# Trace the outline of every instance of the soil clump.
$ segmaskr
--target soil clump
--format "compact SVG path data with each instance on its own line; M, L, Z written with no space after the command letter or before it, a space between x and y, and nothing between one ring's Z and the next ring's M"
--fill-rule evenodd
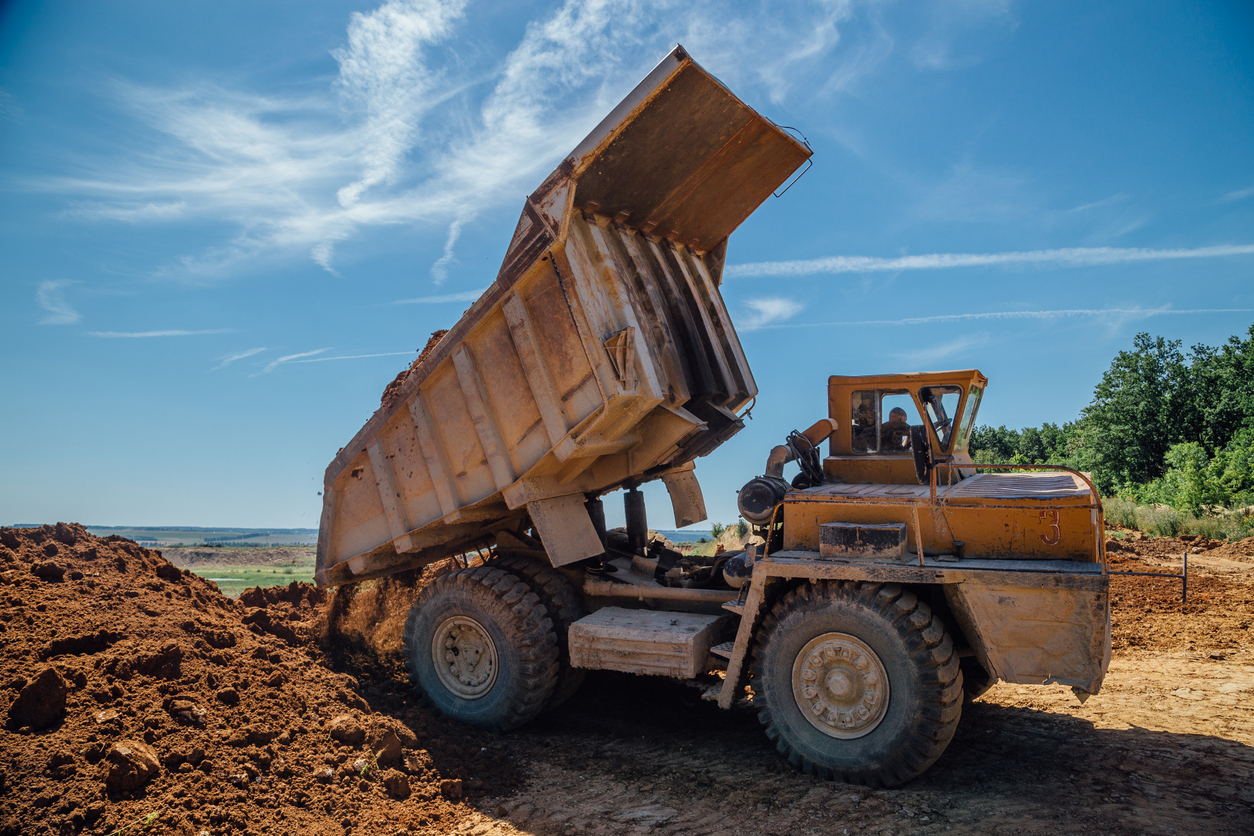
M331 669L322 650L320 620L327 596L309 585L247 591L234 603L209 582L169 564L161 555L120 537L97 538L75 523L0 531L0 708L9 724L0 734L0 835L108 833L130 826L135 833L445 833L474 813L468 798L452 799L440 790L447 780L466 777L462 748L486 749L490 741L465 731L453 746L437 739L438 759L427 745L446 725L430 721L407 694L388 702L388 715L372 709L357 678Z
M427 343L420 352L418 358L407 368L401 371L392 382L386 386L381 397L381 408L386 409L393 405L400 396L400 390L408 376L422 364L432 352L443 337L449 332L446 328L432 333Z

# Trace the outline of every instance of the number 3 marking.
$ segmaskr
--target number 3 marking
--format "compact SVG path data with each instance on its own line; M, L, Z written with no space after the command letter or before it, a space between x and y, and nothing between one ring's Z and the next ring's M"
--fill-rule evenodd
M1050 531L1049 535L1043 534L1039 537L1045 545L1052 546L1057 545L1061 539L1061 532L1059 522L1059 514L1058 510L1043 510L1039 512L1039 517L1043 520L1049 521Z

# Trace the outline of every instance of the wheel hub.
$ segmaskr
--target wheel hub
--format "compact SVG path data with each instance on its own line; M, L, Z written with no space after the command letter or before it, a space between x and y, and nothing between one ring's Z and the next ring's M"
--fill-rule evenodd
M440 624L433 637L432 652L435 670L442 684L450 691L462 699L473 700L485 695L493 688L498 672L497 652L490 636L484 627L472 618L454 615Z
M889 684L885 669L877 654L864 642L853 636L841 633L827 633L814 638L801 649L794 663L792 677L793 694L798 706L809 722L824 734L841 739L854 739L868 734L877 727L884 717L889 702Z

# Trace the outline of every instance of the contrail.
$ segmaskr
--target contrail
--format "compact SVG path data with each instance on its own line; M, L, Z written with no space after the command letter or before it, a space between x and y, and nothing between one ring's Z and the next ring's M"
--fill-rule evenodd
M887 272L1027 264L1052 265L1067 267L1114 264L1161 260L1227 257L1254 254L1254 244L1242 245L1226 245L1196 248L1162 249L1098 247L991 253L942 253L886 258L862 256L837 256L805 260L763 262L729 265L724 274L728 278L798 276L820 274Z
M414 355L418 352L410 351L402 351L398 352L394 352L354 355L337 356L292 360L291 363L310 363L357 359L361 359L396 356L407 355Z
M1024 311L1001 311L957 314L877 320L860 320L814 323L784 323L760 325L755 330L798 328L856 326L909 325L977 320L1022 319L1041 319L1111 315L1129 315L1146 317L1166 315L1189 315L1227 313L1253 313L1253 308L1191 309L1104 308L1100 309L1071 309Z
M141 332L126 332L96 331L88 332L89 336L104 338L151 338L222 334L231 333L231 329L210 329L206 330L164 330Z

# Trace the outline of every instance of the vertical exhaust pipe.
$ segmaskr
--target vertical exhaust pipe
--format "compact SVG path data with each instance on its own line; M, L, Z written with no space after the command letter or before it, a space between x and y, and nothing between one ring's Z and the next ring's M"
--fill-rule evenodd
M633 487L624 493L624 506L629 547L632 552L641 556L645 556L648 543L648 529L644 497L637 487Z

